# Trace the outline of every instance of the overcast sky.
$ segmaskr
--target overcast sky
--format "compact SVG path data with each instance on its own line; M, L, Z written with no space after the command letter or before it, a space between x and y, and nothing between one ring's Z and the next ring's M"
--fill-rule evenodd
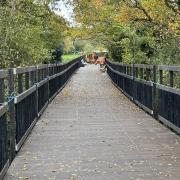
M70 5L65 3L65 0L58 0L60 1L56 1L53 6L53 7L51 6L55 12L56 13L59 15L63 16L63 17L71 23L73 23L73 7Z

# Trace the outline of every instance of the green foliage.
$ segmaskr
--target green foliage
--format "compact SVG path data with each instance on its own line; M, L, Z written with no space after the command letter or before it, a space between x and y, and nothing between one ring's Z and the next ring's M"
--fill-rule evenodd
M71 35L72 36L67 36L64 41L64 45L65 45L64 49L64 53L69 54L84 52L86 54L92 53L92 52L97 50L102 51L104 50L104 46L101 45L103 44L100 44L92 40L88 40L80 39L76 38Z
M179 26L180 15L179 0L170 1L172 0L132 0L94 0L90 1L86 0L81 0L79 1L73 1L75 7L76 19L79 24L77 36L101 43L108 49L112 59L115 61L126 63L134 63L157 64L165 64L170 65L175 64L180 65L180 58L179 33L180 35Z
M69 53L73 53L75 50L73 37L67 36L64 40L64 53L69 54Z
M112 37L108 35L109 42L107 43L107 47L113 60L120 62L127 63L133 63L152 64L156 64L179 65L180 63L180 51L179 42L177 38L171 35L169 35L165 38L160 38L162 39L157 38L154 34L154 31L148 26L143 26L138 28L132 27L126 28L128 27L119 27L119 29L117 32L117 26L114 32Z
M20 0L8 0L0 4L0 57L1 61L0 64L0 68L9 67L21 66L34 64L41 63L45 60L50 59L52 50L59 46L59 45L63 40L65 31L67 27L65 20L51 12L48 5L49 3L48 1Z
M78 52L84 51L84 47L86 42L85 42L81 40L77 40L79 39L75 40L74 43L75 51Z
M180 48L179 43L177 39L171 36L172 37L169 37L161 43L159 44L158 45L158 51L159 53L157 55L157 63L159 64L176 65L180 65Z
M62 56L63 62L67 62L72 60L80 56L79 54L65 54Z

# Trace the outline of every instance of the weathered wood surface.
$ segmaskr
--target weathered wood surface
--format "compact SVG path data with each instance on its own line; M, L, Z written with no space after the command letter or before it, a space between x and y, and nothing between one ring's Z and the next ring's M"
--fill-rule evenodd
M15 159L4 180L28 179L33 180L55 180L127 180L131 179L136 180L148 179L149 180L163 180L180 180L180 137L161 124L137 107L115 88L106 74L99 71L97 66L91 65L80 69L72 78L71 80L61 93L57 96L49 106L35 127L30 136Z

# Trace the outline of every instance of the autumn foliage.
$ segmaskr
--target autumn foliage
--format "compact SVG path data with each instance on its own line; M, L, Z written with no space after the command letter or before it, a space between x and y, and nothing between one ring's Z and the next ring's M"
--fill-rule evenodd
M162 0L90 0L74 0L75 13L78 24L78 28L74 28L73 35L82 38L86 39L90 38L100 42L107 47L110 52L113 59L117 61L130 63L135 62L135 63L174 64L180 64L179 55L179 38L180 28L179 24L180 20L180 6L178 1Z

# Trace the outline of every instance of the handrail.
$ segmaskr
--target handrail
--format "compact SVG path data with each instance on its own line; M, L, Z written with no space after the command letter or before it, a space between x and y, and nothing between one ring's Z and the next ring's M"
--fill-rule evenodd
M167 66L157 65L139 64L124 64L107 60L107 64L109 64L117 67L115 68L116 70L118 66L119 67L130 67L132 72L133 73L129 74L127 72L127 69L122 69L118 68L119 69L118 71L124 74L128 74L128 75L133 76L134 74L134 78L146 80L144 81L154 81L153 78L153 76L156 76L156 81L155 83L161 84L161 85L169 87L176 89L178 89L179 88L175 87L174 80L174 74L180 72L180 66ZM166 83L165 85L163 81L164 79L164 74L163 76L164 71L167 71L169 74L168 80L166 80L167 85ZM153 72L153 68L155 69L156 73Z
M180 77L180 66L162 66L138 64L129 64L127 65L119 63L115 63L107 60L107 72L111 79L114 84L127 96L135 103L143 109L149 113L175 131L180 134L180 89L177 88L174 79L179 72L179 79ZM130 66L130 69L126 68ZM164 76L164 75L166 75L166 80ZM166 83L165 85L164 80Z
M160 70L173 71L180 72L180 66L165 66L159 65L161 66L158 66L159 71Z
M31 66L29 67L22 67L14 68L14 74L18 74L23 73L35 71L37 67L35 66Z

